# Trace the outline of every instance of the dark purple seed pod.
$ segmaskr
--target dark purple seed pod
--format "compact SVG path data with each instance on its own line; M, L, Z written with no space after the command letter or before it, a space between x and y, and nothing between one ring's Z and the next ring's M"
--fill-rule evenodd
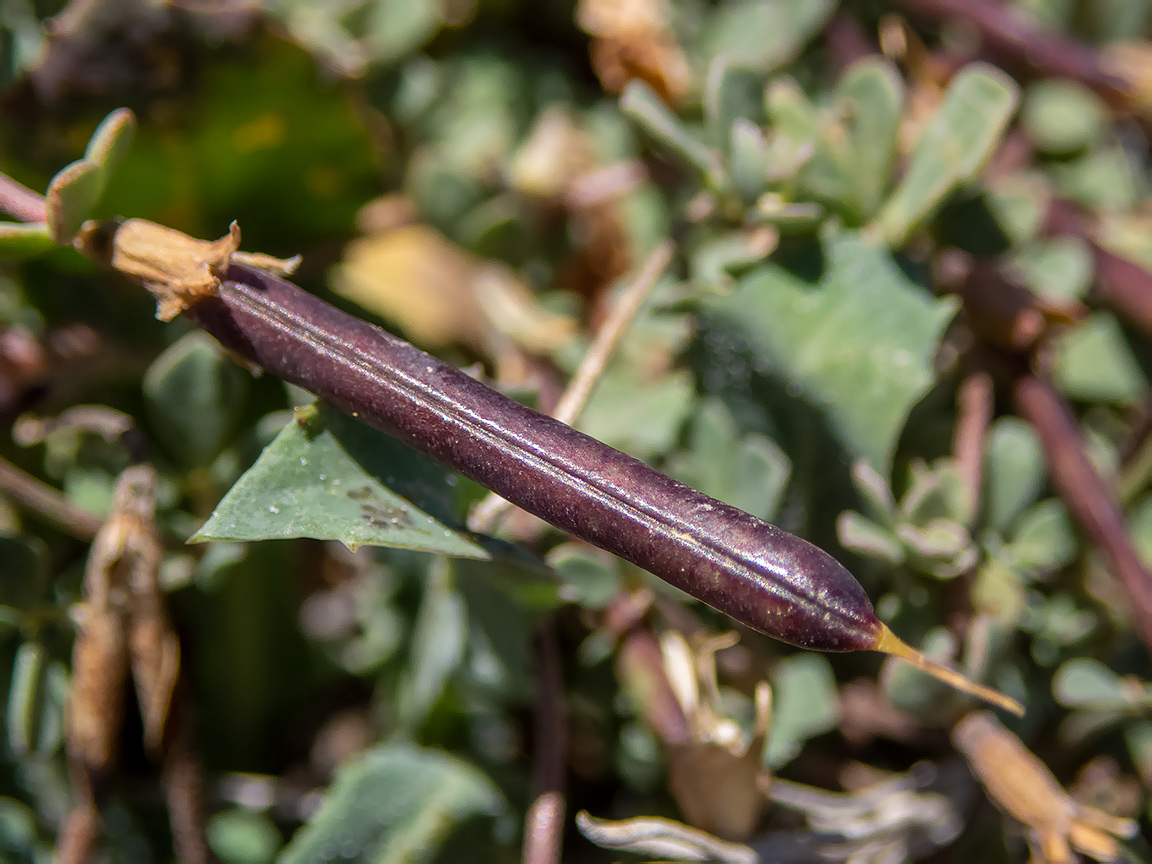
M196 290L182 291L176 280L149 286L170 312L181 311L233 352L427 454L555 526L630 561L747 626L792 645L823 651L875 650L898 656L957 687L1019 714L1020 704L928 659L901 641L876 617L869 598L854 577L832 557L810 543L669 478L621 452L510 399L387 332L347 314L262 269L232 263L216 291L204 293L203 278L189 283ZM126 259L132 257L117 245L113 235L112 248Z
M870 649L881 626L863 589L845 568L818 547L671 479L626 454L500 394L457 369L267 273L234 264L218 296L196 304L188 314L229 349L442 462L553 525L624 558L752 628L797 646L827 651Z

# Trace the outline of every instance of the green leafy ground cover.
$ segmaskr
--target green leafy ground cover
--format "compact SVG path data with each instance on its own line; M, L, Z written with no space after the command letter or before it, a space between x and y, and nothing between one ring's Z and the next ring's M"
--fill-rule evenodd
M156 467L162 589L180 639L211 853L228 862L518 860L539 766L558 763L568 811L556 835L566 862L619 860L575 828L574 814L677 819L757 850L752 860L1026 861L1028 833L987 803L946 732L975 705L910 669L871 657L808 655L749 632L716 654L710 691L708 641L731 623L638 570L514 514L487 538L466 530L483 490L268 375L254 375L187 322L157 323L146 293L67 248L85 218L141 217L211 239L239 221L245 249L305 259L297 283L538 405L550 407L630 276L666 236L677 255L613 357L577 426L688 483L825 546L857 573L887 624L910 643L1027 703L1027 716L1008 725L1080 801L1148 825L1152 810L1152 676L1139 595L1119 577L1112 541L1152 563L1151 319L1109 279L1101 253L1130 261L1152 291L1147 172L1149 110L1131 65L1104 96L1087 75L1038 74L1018 57L980 50L971 23L916 16L920 3L674 1L621 26L597 3L394 0L207 10L77 3L64 10L18 1L0 5L5 96L0 170L46 196L46 216L0 224L0 408L13 432L0 437L0 457L58 491L70 509L57 516L0 476L0 676L6 737L0 748L0 861L49 861L77 791L66 757L77 605L94 521L108 516L118 475L141 459ZM100 791L100 861L175 861L163 777L127 691L118 757ZM756 774L827 789L855 788L932 764L922 790L947 804L923 840L911 815L893 828L859 812L823 829L812 813L757 792ZM1112 42L1146 35L1152 3L1015 2L1040 33L1071 37L1105 67ZM1097 483L1065 480L1042 425L1013 399L1018 380L1036 375L1067 403ZM1085 230L1051 230L1052 201L1079 211ZM1112 503L1122 517L1105 539L1083 516ZM609 57L625 57L635 80L613 84ZM771 685L767 728L756 723L760 681ZM639 847L644 860L677 857L672 846ZM1143 861L1149 845L1135 836L1121 854Z

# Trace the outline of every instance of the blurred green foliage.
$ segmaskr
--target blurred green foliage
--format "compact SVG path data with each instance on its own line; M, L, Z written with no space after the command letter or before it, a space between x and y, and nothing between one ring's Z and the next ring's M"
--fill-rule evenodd
M943 270L944 252L1001 262L1030 303L1076 310L1031 357L1076 409L1094 465L1119 492L1133 545L1152 562L1149 333L1098 295L1093 244L1150 267L1146 116L1115 108L1080 83L1046 77L1019 85L1003 68L964 60L960 31L928 27L907 31L957 67L946 82L906 57L844 56L832 29L854 27L871 47L889 3L671 0L637 23L611 25L613 4L474 0L278 1L218 10L154 4L12 2L0 4L5 101L0 170L47 196L44 221L0 223L0 408L15 433L0 440L0 457L56 488L80 511L106 516L118 472L143 457L160 471L156 516L166 549L161 577L184 647L207 786L209 844L227 862L515 860L541 746L531 723L542 628L561 644L570 806L608 817L682 814L657 714L660 654L649 668L612 613L651 588L653 626L723 631L728 621L610 556L512 518L498 540L463 528L482 490L270 377L252 375L186 322L157 326L139 289L93 268L66 245L87 218L141 217L210 238L238 219L247 250L305 257L299 284L352 309L340 267L373 259L389 330L437 335L427 347L535 404L552 404L625 280L661 238L674 237L679 256L610 363L578 426L687 483L824 545L854 567L887 624L912 644L1028 702L1018 732L1067 784L1085 764L1106 765L1146 828L1152 800L1152 678L1128 600L1059 497L1035 432L995 393L976 487L952 448L966 354L980 338ZM5 486L0 491L0 675L6 732L0 752L0 860L47 862L73 793L64 756L71 653L87 540ZM751 737L753 682L772 683L772 723L760 761L771 770L828 786L850 761L892 770L952 757L941 735L897 735L882 724L848 736L847 686L877 673L867 659L806 655L746 632L721 672L729 715ZM119 774L103 805L108 861L173 861L159 778L128 719ZM1019 0L1037 22L1094 46L1147 34L1152 2ZM904 666L885 666L871 713L894 704L917 733L951 724L971 703ZM988 810L933 860L1021 860ZM1069 199L1096 217L1090 237L1047 237L1043 213L1052 198ZM568 828L565 861L612 860ZM370 259L413 222L444 242L398 244ZM624 87L609 83L613 50L641 71ZM793 824L770 810L760 829ZM1027 158L1000 158L1021 142Z

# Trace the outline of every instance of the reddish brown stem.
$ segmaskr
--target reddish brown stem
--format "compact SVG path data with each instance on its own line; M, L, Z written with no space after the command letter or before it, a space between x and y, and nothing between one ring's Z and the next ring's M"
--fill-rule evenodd
M974 514L981 497L983 474L983 457L986 434L993 415L994 405L994 390L991 375L984 369L978 366L969 372L961 383L957 397L958 412L953 441L953 453L959 473L963 481L968 504L967 513Z
M534 784L536 796L529 808L526 819L522 858L523 864L560 864L566 805L565 794L565 765L566 745L564 700L559 653L554 625L548 620L537 635L536 672L536 731Z
M825 29L824 36L830 58L837 70L842 71L858 60L879 53L878 47L865 31L856 16L850 12L842 10L834 16Z
M1132 95L1129 85L1123 80L1106 72L1102 67L1098 53L1087 45L1040 29L1016 7L990 0L899 0L900 4L917 18L938 22L954 19L964 21L976 29L985 45L1016 71L1034 77L1060 77L1080 81L1117 107L1129 105Z
M1095 296L1099 301L1113 309L1147 333L1152 334L1152 274L1142 266L1105 250L1093 240L1090 218L1069 202L1055 199L1049 207L1045 230L1049 236L1074 236L1087 241L1094 260L1095 284Z
M207 836L207 816L205 811L203 773L195 741L190 693L185 680L181 677L173 699L172 714L168 721L163 757L163 778L175 851L181 864L212 864L218 860L209 847Z
M26 187L4 174L0 172L0 208L21 222L32 223L42 223L47 221L47 211L44 197Z
M1045 330L1048 321L1035 293L1007 279L998 262L986 259L975 263L959 289L969 325L985 342L1015 353L1024 352L1032 348Z
M674 693L665 672L663 656L658 639L649 626L642 623L627 631L622 637L616 657L617 676L661 742L668 745L682 745L690 740L690 722Z
M36 513L70 535L83 540L91 540L103 524L102 519L77 507L58 491L18 468L5 460L0 459L0 493L7 496L20 505Z
M1137 628L1147 647L1152 651L1152 576L1142 563L1134 548L1114 490L1108 487L1088 458L1079 428L1068 404L1050 383L1025 373L1015 381L1014 396L1019 414L1034 426L1040 438L1052 480L1070 511L1098 547L1105 552L1132 602L1132 610Z

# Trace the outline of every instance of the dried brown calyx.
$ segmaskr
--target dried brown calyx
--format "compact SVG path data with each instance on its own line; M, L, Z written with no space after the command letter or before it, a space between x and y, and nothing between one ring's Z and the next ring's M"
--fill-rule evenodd
M140 281L158 299L157 319L169 321L206 297L214 295L231 263L237 262L284 275L291 274L299 263L299 256L285 260L262 254L239 252L240 230L236 222L231 223L228 234L215 241L198 240L176 230L142 219L131 219L121 222L89 222L84 225L74 241L77 248L91 259Z

